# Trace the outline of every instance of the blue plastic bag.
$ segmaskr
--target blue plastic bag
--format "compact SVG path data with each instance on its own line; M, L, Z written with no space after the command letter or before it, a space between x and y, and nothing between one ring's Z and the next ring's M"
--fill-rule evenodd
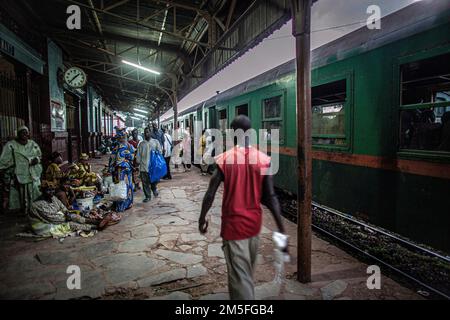
M167 175L167 166L164 158L160 152L153 150L152 149L151 154L149 166L149 174L150 182L153 183L159 182L163 177Z

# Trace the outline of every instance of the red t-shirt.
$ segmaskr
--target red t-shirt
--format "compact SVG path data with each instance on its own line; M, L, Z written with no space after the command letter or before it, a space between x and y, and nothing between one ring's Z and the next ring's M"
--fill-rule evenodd
M216 162L224 176L224 189L222 209L222 226L221 235L224 240L243 240L257 236L260 232L262 225L262 215L261 200L264 175L270 167L270 157L254 148L236 147L216 157Z
M129 142L136 150L139 144L139 142L134 140L129 140Z

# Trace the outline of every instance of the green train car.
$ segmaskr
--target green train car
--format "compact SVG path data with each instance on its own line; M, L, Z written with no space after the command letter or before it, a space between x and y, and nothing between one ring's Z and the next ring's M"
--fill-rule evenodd
M313 151L313 201L354 216L413 240L450 253L450 13L450 0L433 0L420 2L381 19L381 30L360 29L313 51L312 57ZM295 61L290 61L187 110L180 114L179 126L193 128L194 121L202 121L204 128L226 128L237 114L249 115L255 129L280 129L280 169L275 178L277 187L296 194L296 78ZM173 119L168 119L164 124L173 126Z

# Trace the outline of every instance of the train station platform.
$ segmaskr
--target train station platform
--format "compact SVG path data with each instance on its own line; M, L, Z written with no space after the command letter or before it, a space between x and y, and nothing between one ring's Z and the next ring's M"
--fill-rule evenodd
M210 227L207 235L201 236L196 228L202 201L210 177L202 177L197 167L188 173L174 172L172 181L165 181L160 184L160 196L149 203L144 204L142 191L136 192L133 208L125 212L121 222L89 238L70 237L62 241L51 239L39 241L17 237L27 223L25 217L0 214L0 299L152 299L187 300L191 299L228 300L226 267L220 239L221 190L210 212ZM367 285L367 266L333 245L313 235L312 284L303 285L295 281L296 261L296 225L285 220L290 239L290 247L293 263L286 266L286 280L281 286L273 282L275 275L272 235L275 225L270 213L265 209L260 249L255 277L257 299L306 300L359 300L363 299L386 300L422 299L419 295L382 275L381 290L368 290ZM74 265L81 268L81 290L68 290L67 285L67 268ZM106 162L107 158L94 160L93 169L98 172Z

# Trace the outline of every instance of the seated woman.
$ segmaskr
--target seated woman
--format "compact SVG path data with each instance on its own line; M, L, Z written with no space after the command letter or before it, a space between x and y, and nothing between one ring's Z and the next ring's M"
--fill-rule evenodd
M51 159L51 163L47 169L45 176L47 181L54 183L56 186L56 191L55 195L69 210L75 198L75 194L68 184L68 178L64 174L60 168L60 166L63 162L61 153L57 152L53 152Z
M82 184L82 177L80 180L80 169L78 165L74 163L73 163L69 166L68 170L69 169L66 175L67 179L70 181L70 185L74 187L80 187Z
M51 157L51 163L47 168L45 176L47 181L55 182L58 186L60 182L60 180L63 176L63 173L59 166L63 163L62 155L58 152L54 152Z
M61 177L60 183L57 190L56 191L56 196L69 210L71 209L73 204L76 199L75 191L71 188L70 181L67 177L63 177L62 179Z
M77 164L77 165L79 169L79 175L78 179L82 180L82 185L87 186L96 186L98 191L101 191L101 179L96 173L92 172L92 168L88 161L89 161L89 156L84 153L80 155L80 160Z
M55 196L56 184L50 181L43 180L41 184L42 195L32 204L29 218L33 232L38 235L44 237L64 237L73 232L80 231L88 231L97 230L99 222L95 220L84 218L76 214L70 212L59 199Z

